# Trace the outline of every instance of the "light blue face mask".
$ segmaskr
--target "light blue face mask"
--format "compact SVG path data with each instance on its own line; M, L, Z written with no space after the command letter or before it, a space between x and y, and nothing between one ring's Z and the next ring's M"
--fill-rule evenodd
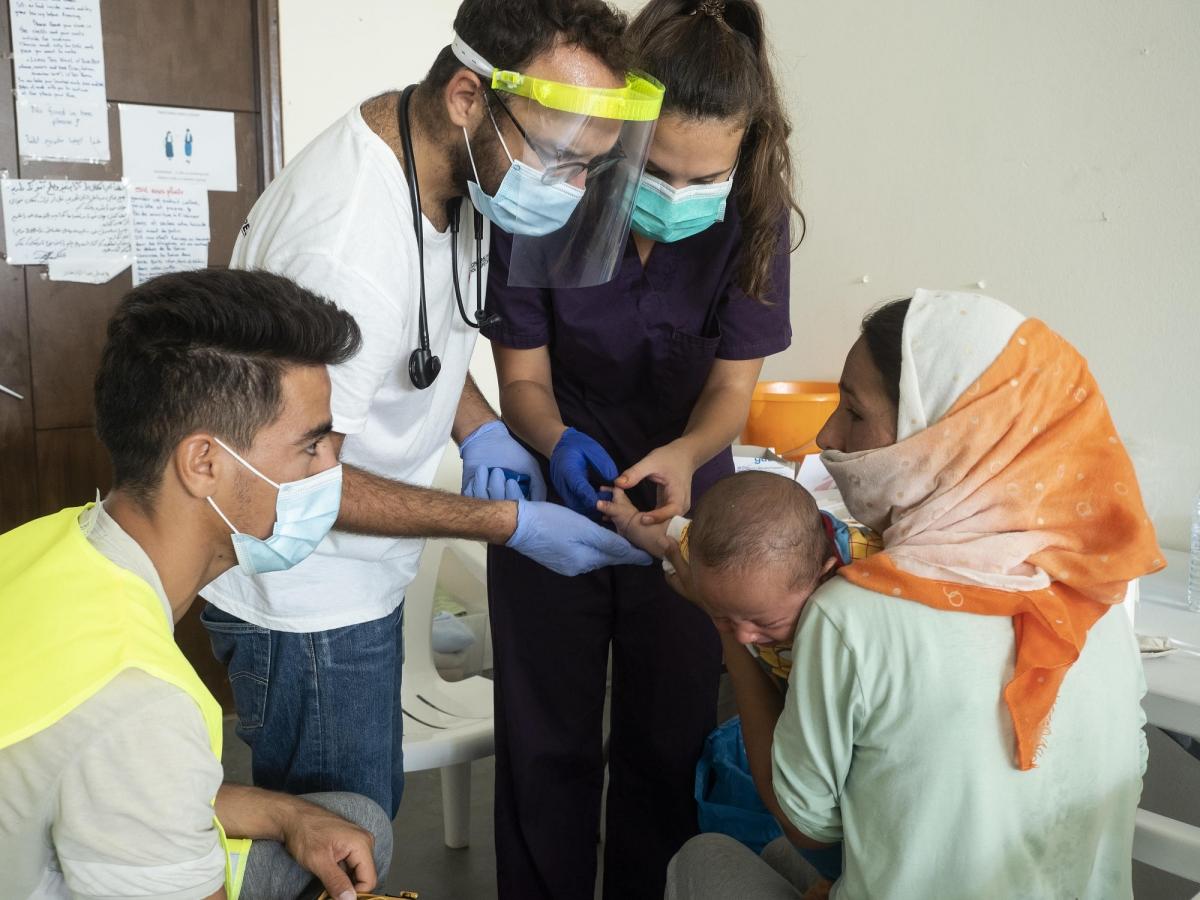
M727 199L733 184L733 174L728 180L713 184L696 185L678 189L647 173L642 173L632 218L632 229L657 242L674 242L701 232L724 218Z
M277 489L276 519L272 535L265 540L240 532L218 507L211 496L206 499L232 532L232 542L239 567L248 574L253 575L290 569L309 556L326 536L336 520L340 506L342 479L342 466L338 465L312 476L294 482L276 483L255 468L218 438L213 439L251 472Z
M514 235L539 236L549 234L562 228L570 218L584 195L584 190L565 182L546 184L542 182L542 173L520 160L514 160L489 108L489 116L511 165L495 194L490 196L482 190L465 126L463 131L475 179L468 184L469 195L476 209L499 227Z

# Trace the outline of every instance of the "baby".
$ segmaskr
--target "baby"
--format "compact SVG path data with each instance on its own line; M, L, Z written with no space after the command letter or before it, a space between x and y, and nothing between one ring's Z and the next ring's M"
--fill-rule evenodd
M640 513L619 489L613 490L613 500L600 508L625 538L655 556L665 557L671 538L679 542L682 556L690 562L696 602L711 616L717 628L749 647L783 690L791 670L791 648L801 611L810 594L839 567L883 549L878 535L862 526L847 524L819 509L812 495L795 481L775 474L750 471L729 476L716 483L696 505L692 521L678 517L661 525L643 525ZM674 571L669 562L663 561L668 573Z

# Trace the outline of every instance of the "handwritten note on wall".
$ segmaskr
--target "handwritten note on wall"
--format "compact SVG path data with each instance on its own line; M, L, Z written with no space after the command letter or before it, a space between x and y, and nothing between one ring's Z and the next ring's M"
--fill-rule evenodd
M208 198L204 185L155 185L136 185L130 188L135 254L133 281L134 286L160 274L203 267L207 265L210 234Z
M110 159L103 50L99 0L10 0L14 69L17 98L19 152L25 156L49 159L104 162Z
M7 248L7 259L10 264L41 264L70 255L92 258L113 257L131 253L131 218L129 193L126 183L110 181L74 181L3 179L0 183Z
M58 259L52 260L47 264L47 275L50 281L66 281L93 284L101 284L109 282L118 274L128 268L132 260L127 256L120 256L96 258L80 257L73 253Z

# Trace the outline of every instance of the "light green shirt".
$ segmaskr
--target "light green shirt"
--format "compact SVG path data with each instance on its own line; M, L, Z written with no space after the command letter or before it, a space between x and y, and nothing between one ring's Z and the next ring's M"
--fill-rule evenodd
M774 738L774 789L785 812L800 831L821 842L845 841L843 874L831 895L839 900L990 900L1093 900L1130 897L1133 822L1147 755L1140 700L1146 686L1129 619L1120 608L1111 609L1091 628L1080 658L1066 675L1035 770L1021 773L1015 766L1015 738L1002 690L1012 676L1015 644L1011 619L936 610L915 602L882 596L835 577L810 598L796 634L789 692Z

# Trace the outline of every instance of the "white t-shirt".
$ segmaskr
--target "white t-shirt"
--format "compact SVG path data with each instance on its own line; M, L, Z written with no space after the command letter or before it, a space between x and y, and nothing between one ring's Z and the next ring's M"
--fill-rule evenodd
M1000 693L1014 671L1015 642L1010 618L940 611L915 602L882 596L835 577L809 599L798 629L786 705L775 730L773 784L783 810L800 831L820 841L845 840L845 868L832 896L841 900L905 900L916 897L965 900L1105 900L1131 897L1132 834L1147 754L1140 700L1146 687L1128 616L1120 609L1109 610L1090 630L1080 657L1065 676L1035 768L1024 773L1014 766L1015 742L1010 715Z
M396 155L365 123L358 105L314 140L283 171L257 202L235 246L232 267L269 270L289 277L353 314L363 334L363 348L350 362L331 368L333 429L346 435L341 461L407 484L430 487L450 434L477 334L459 316L451 282L451 232L438 233L424 218L424 263L430 343L443 368L431 388L419 391L411 384L407 367L411 352L419 346L418 316L420 289L419 261L407 184ZM375 620L395 611L415 574L424 540L356 535L334 531L307 560L290 570L251 577L234 568L203 590L204 597L227 612L264 628L296 632L319 631ZM463 200L458 251L460 286L467 309L474 308L476 278L486 278L488 237L485 230L481 271L475 271L471 204Z
M212 753L204 719L194 700L181 689L137 669L126 670L53 725L0 752L0 894L6 898L104 898L139 896L183 900L208 897L224 884L224 858L213 821L212 801L223 779L222 766ZM156 590L169 623L172 614L153 564L138 544L97 505L81 516L81 526L94 546L110 560L148 582Z

